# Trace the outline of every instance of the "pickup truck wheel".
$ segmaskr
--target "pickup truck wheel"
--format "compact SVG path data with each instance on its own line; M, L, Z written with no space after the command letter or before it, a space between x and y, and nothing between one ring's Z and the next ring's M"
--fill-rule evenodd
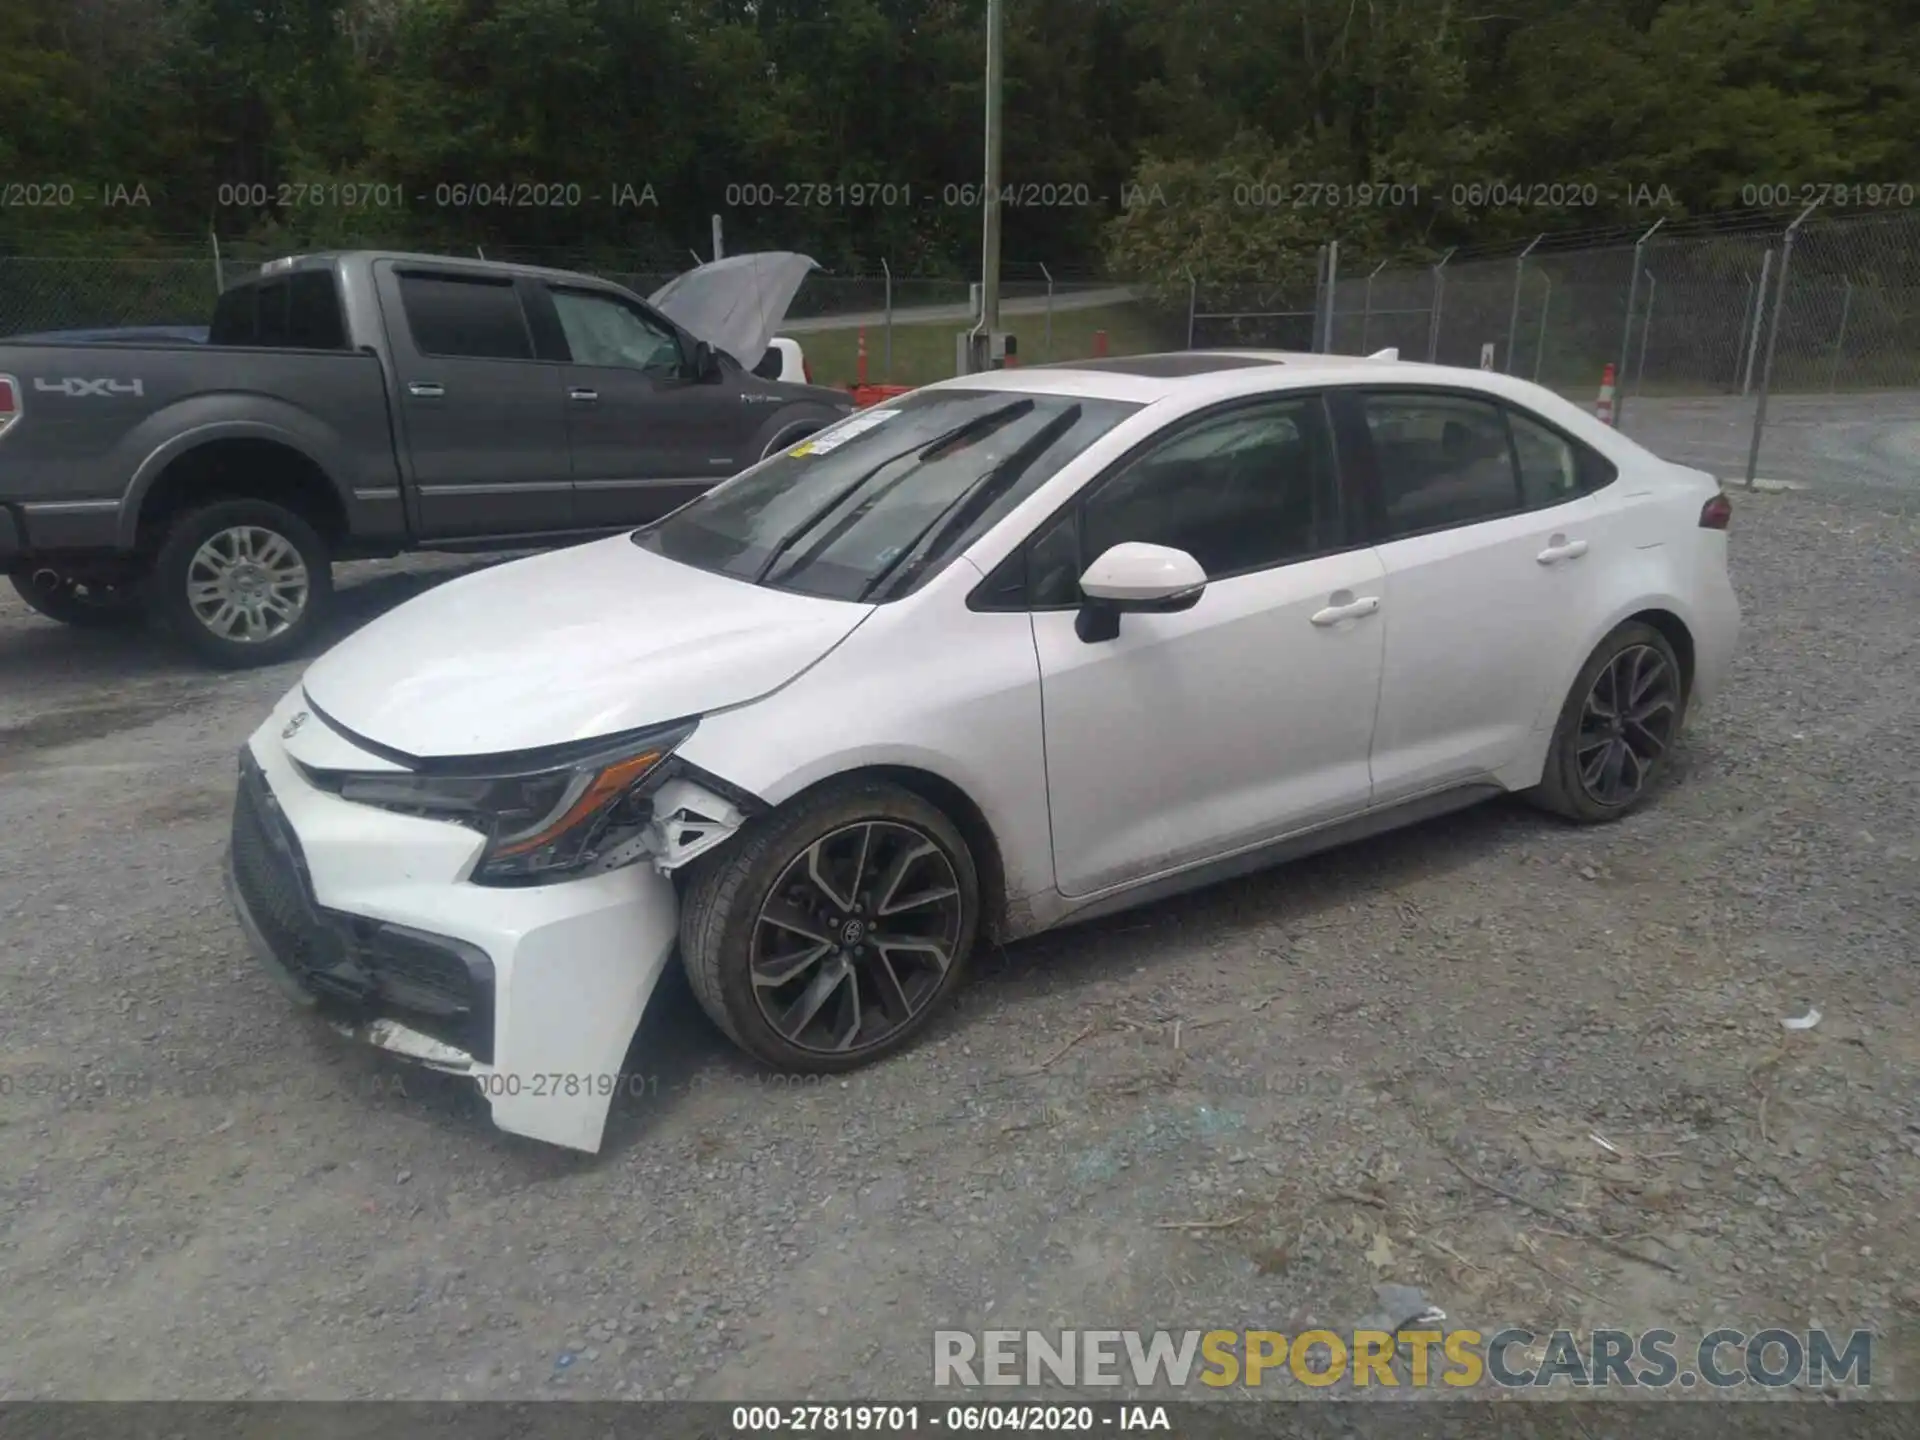
M50 619L78 628L97 629L124 628L138 623L145 615L144 595L139 585L81 578L55 568L39 567L18 571L10 576L13 587L29 608Z
M152 577L156 607L176 633L203 658L220 668L241 669L279 662L301 648L326 610L332 595L330 559L325 542L303 518L278 504L254 499L224 500L187 511L174 521L159 549Z

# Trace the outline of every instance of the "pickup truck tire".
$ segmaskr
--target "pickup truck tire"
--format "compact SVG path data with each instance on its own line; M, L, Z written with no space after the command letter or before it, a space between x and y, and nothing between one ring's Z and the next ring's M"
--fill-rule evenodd
M222 669L243 669L275 663L300 650L329 609L332 597L331 562L327 544L304 518L281 505L258 499L227 499L188 509L173 520L157 553L151 579L154 608L178 636L203 659Z
M10 576L13 587L27 605L42 616L79 629L113 629L130 627L144 620L146 613L145 596L139 586L84 580L48 566L18 571Z

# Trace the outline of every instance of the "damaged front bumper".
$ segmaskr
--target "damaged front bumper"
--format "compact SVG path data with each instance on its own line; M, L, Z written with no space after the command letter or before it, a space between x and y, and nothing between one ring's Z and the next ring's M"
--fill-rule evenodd
M500 1129L570 1148L598 1151L613 1095L636 1089L625 1062L644 1008L674 950L679 916L671 870L728 837L744 818L734 805L685 780L670 780L656 797L650 854L620 868L548 885L500 889L468 882L483 837L461 827L350 803L309 783L281 744L282 731L300 704L296 690L253 736L244 752L226 869L229 895L250 947L286 993L356 1038L403 1059L474 1080Z

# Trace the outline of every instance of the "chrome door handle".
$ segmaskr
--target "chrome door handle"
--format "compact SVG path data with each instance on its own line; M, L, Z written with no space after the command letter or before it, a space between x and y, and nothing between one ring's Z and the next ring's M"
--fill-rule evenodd
M597 391L589 388L581 387L571 387L568 392L570 400L582 403L596 403L599 397Z
M408 383L408 393L419 398L441 398L445 395L444 387L438 383L417 381Z
M1314 613L1310 618L1314 625L1324 627L1334 625L1344 620L1372 615L1380 608L1380 597L1364 597L1348 603L1333 605Z
M1588 543L1583 540L1567 540L1565 536L1555 535L1551 540L1548 547L1537 555L1537 562L1543 565L1551 565L1564 560L1577 559L1587 553Z

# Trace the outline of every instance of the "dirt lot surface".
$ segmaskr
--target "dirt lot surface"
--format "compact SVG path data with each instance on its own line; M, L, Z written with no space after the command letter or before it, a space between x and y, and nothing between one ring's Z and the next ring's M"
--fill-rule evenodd
M658 1079L617 1107L605 1153L580 1157L503 1137L460 1083L389 1067L294 1012L246 953L216 883L239 745L297 670L210 677L150 639L74 634L0 604L0 1397L926 1396L934 1328L1348 1328L1377 1310L1376 1284L1416 1286L1458 1326L1875 1329L1875 1389L1919 1390L1920 1028L1920 523L1860 493L1737 496L1732 554L1750 628L1728 691L1694 719L1677 775L1649 810L1613 828L1576 830L1500 803L1095 926L984 954L963 1005L912 1053L841 1081L796 1084L752 1071L705 1022L677 977L657 994L629 1065ZM426 563L352 571L349 624L432 581ZM1780 1025L1812 1007L1824 1017L1805 1033Z

